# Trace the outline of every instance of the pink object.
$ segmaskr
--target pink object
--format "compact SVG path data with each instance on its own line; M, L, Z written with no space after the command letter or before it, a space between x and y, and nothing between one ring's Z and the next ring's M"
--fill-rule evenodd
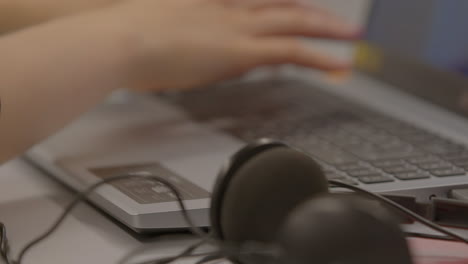
M468 264L468 244L442 240L429 239L417 238L409 238L408 240L415 264Z

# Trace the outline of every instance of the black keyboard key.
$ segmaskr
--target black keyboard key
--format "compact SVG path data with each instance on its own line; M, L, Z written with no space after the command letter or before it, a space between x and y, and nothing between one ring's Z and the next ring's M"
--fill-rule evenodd
M354 122L352 123L348 123L341 126L343 130L347 131L347 132L352 134L357 135L362 138L366 138L371 135L373 135L382 131L382 130L372 127L363 123L358 122Z
M465 175L466 174L464 169L458 168L451 168L449 169L440 169L432 170L430 171L432 175L439 177L459 176Z
M390 177L383 175L375 174L377 175L372 175L360 177L358 178L359 180L360 181L367 184L372 184L389 182L393 182L395 180Z
M414 147L411 145L407 143L399 141L393 140L395 141L383 142L379 144L379 148L387 152L409 152L414 151Z
M321 143L317 145L312 145L304 144L303 149L307 151L318 159L332 165L340 165L359 162L359 160L355 157L349 154L330 144L325 144Z
M402 165L404 166L399 166L386 168L382 169L386 172L390 174L393 174L407 172L416 172L417 170L417 168L413 166L409 165Z
M405 165L405 161L398 159L392 159L390 160L384 160L376 161L372 162L372 165L378 168L387 168L401 166Z
M430 163L422 164L418 165L418 167L424 170L428 170L445 169L449 169L453 167L452 164L451 164L447 162L436 162L434 163Z
M420 152L414 149L402 150L404 149L400 150L389 151L388 150L384 151L380 151L376 158L373 160L375 161L393 159L404 159L414 157L422 154Z
M446 142L442 139L436 139L436 140L429 142L426 143L421 145L420 148L428 152L439 155L444 155L452 153L458 153L463 151L463 147L460 146L456 144L448 142Z
M371 161L375 160L379 160L379 151L377 150L369 150L353 149L349 149L350 152L358 157L363 160Z
M411 133L403 134L401 135L403 139L413 144L418 145L423 144L427 142L429 142L435 139L438 139L437 136L436 136L432 134L420 131L419 131L415 133Z
M423 156L418 156L410 158L406 160L407 162L416 165L431 163L438 162L441 160L437 157L432 155L421 155Z
M357 170L347 172L348 174L349 175L353 177L359 177L373 175L379 174L379 172L373 169L367 168L363 169Z
M446 154L442 155L441 156L442 159L449 161L457 160L466 159L468 160L468 152L464 151L462 151L462 152Z
M458 159L454 159L450 160L451 163L458 166L468 166L468 158L460 158Z
M416 133L420 130L418 130L407 124L403 122L393 119L386 117L384 117L380 119L375 119L371 120L372 124L378 127L386 130L392 132L390 133L400 135L407 134L411 134Z
M415 172L409 172L395 173L394 176L399 179L402 180L410 180L423 179L430 178L430 176L428 173L424 172L417 171Z
M312 155L325 162L332 165L341 165L350 164L358 162L358 159L350 155L343 154L339 153L334 153L330 152L328 153L311 153Z
M397 138L387 133L383 132L379 133L377 133L369 135L365 138L368 141L377 144L388 144L389 142L393 142L397 140Z
M367 169L368 167L358 162L356 163L352 163L335 166L340 170L343 171L353 171Z
M335 130L334 131L330 131L322 130L315 132L317 135L332 143L343 146L352 145L356 145L363 144L364 140L361 138L357 136L353 135L346 131L342 130L336 130L340 128L335 128Z
M391 151L379 149L378 146L374 149L354 150L350 150L350 152L362 159L371 162L393 159L401 159L415 156L420 154L421 153L411 150L391 150Z

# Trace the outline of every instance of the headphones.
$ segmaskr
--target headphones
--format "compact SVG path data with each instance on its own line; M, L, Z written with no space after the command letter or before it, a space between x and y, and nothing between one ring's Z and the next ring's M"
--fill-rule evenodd
M156 175L117 175L98 182L79 194L58 219L46 232L26 245L20 252L18 260L13 260L9 254L5 226L0 223L0 255L7 264L21 264L26 253L53 233L76 206L99 187L113 181L141 178L154 181L167 187L175 196L180 206L182 215L193 233L201 238L199 242L188 247L180 254L147 262L143 264L167 264L183 257L204 256L196 264L200 264L224 258L239 264L373 264L411 264L412 262L406 240L397 220L386 208L391 207L407 215L415 220L452 238L468 244L468 240L439 226L384 197L354 186L335 180L327 180L319 165L307 154L284 143L266 139L262 139L246 146L232 156L228 163L219 174L212 193L210 213L211 231L207 233L194 225L184 204L183 199L176 187L163 178ZM194 254L195 249L207 242L215 246L216 251ZM330 186L348 189L355 192L330 192Z
M253 243L265 245L273 250L274 258L281 263L296 264L308 264L312 263L329 264L339 263L344 264L408 264L412 263L404 235L392 214L375 202L350 194L333 194L329 192L328 182L319 165L308 155L283 143L266 140L261 140L243 148L231 158L230 162L219 174L212 196L211 205L211 220L213 236L225 243L240 246ZM231 258L239 263L259 263L259 258L239 257Z

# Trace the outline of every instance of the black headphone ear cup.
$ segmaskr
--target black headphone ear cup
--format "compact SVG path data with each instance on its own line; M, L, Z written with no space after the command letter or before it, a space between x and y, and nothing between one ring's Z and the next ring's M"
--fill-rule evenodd
M411 264L412 262L404 235L394 217L377 202L368 200L349 194L330 194L310 199L293 210L284 223L277 240L286 263L297 264L321 263L372 264Z
M221 175L215 188L213 199L217 199L212 207L212 224L218 237L236 244L248 241L268 242L275 238L279 227L291 209L304 200L314 195L328 192L328 186L327 181L319 166L312 158L301 152L282 144L265 148L265 145L259 146L250 149L251 156L244 152L241 164L233 160L233 164L237 164L235 169L228 169L227 175ZM259 152L259 147L263 148Z

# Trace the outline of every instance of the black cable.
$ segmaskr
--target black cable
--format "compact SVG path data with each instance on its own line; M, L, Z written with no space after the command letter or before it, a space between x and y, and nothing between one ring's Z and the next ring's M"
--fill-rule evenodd
M112 182L129 179L144 179L151 180L164 185L166 187L175 195L182 214L192 233L208 241L208 235L200 228L195 225L189 215L180 193L176 187L171 183L163 178L155 175L138 175L128 174L126 175L112 176L88 187L85 191L79 193L70 205L68 205L64 211L51 227L41 235L30 242L20 251L17 262L11 261L6 264L21 264L24 257L28 251L42 241L49 237L62 224L65 219L79 203L87 199L90 194L103 185ZM5 235L5 238L2 237L2 245L7 243L6 237L6 232L2 232L2 235ZM2 246L2 256L7 253ZM190 252L186 253L190 255Z
M432 229L444 234L454 239L464 243L468 244L468 239L463 237L436 224L415 213L410 210L387 198L383 196L352 185L347 184L342 182L338 180L329 180L328 182L332 185L343 188L349 189L355 191L356 193L360 193L364 194L391 206L399 211L412 218L416 221L421 223Z
M6 228L4 224L2 223L0 223L0 255L4 261L8 264L15 264L13 260L11 259L9 249L9 245L7 237Z

